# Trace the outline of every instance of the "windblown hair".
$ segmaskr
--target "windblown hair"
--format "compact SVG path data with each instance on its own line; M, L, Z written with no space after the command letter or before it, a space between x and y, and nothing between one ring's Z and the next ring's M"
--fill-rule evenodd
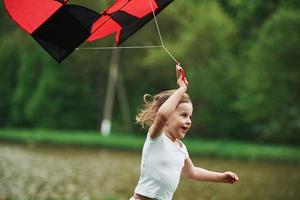
M161 92L158 94L153 96L148 94L145 94L143 98L144 100L144 104L138 115L136 117L136 122L142 126L142 128L150 127L153 124L156 114L161 106L176 90L168 90L166 91ZM191 102L189 95L185 92L178 104L183 103L187 103Z

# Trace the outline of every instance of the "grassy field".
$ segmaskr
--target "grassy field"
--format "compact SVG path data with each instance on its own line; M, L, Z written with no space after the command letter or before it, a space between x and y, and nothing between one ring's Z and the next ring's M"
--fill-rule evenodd
M101 136L99 132L62 131L44 130L4 129L0 129L0 141L24 143L31 145L46 144L51 145L76 146L90 148L100 147L103 148L140 151L142 147L145 138L143 136L139 136L127 134L114 133L107 137ZM259 160L274 161L295 163L300 164L300 148L293 146L258 144L234 141L191 139L188 138L183 140L191 155L198 155L212 157L237 159L242 160Z
M4 200L38 200L42 199L61 200L128 200L132 195L140 174L140 163L141 153L133 151L114 150L110 150L98 148L82 148L70 146L31 145L0 142L0 199ZM205 158L201 156L190 156L196 166L215 171L225 171L230 170L235 172L239 177L240 181L233 185L229 184L213 183L192 181L182 176L180 183L174 195L174 200L278 200L294 200L299 199L300 172L299 165L292 164L284 162L270 162L235 160L211 158Z

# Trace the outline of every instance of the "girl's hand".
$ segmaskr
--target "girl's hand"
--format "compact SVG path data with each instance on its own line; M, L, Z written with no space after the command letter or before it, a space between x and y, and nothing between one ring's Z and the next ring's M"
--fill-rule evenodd
M178 84L180 88L183 88L187 89L188 82L186 78L184 77L183 79L182 75L183 69L179 64L176 64L176 70L177 80L177 84Z
M226 183L230 183L232 184L238 181L239 181L239 179L237 175L234 173L229 171L227 172L221 173L220 177L220 181Z

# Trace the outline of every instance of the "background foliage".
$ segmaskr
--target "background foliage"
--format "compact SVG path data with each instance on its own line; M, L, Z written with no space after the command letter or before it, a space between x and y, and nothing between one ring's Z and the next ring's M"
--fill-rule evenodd
M158 19L166 45L182 63L186 70L190 85L189 90L194 106L192 136L243 139L265 142L300 144L300 85L299 81L300 53L300 1L288 0L247 1L237 0L209 0L185 1L177 0L159 15ZM1 3L0 16L0 100L0 127L32 127L62 129L98 129L102 115L105 97L111 51L76 51L61 64L57 64L38 44L15 25L9 18ZM174 64L163 50L122 50L120 69L127 92L132 122L134 125L134 117L142 102L142 96L146 93L153 94L162 90L176 87L174 77ZM155 45L160 43L154 24L150 23L129 39L125 45ZM116 100L112 127L117 131L125 131L119 104ZM100 11L111 2L105 1L91 1L78 3ZM100 41L82 46L102 46L111 45L112 37L107 40ZM145 132L135 126L135 132Z

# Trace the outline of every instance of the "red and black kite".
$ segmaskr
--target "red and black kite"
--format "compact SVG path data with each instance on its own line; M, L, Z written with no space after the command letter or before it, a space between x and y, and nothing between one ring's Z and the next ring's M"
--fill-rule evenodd
M78 5L67 4L69 0L3 0L6 9L12 19L23 29L28 33L52 56L59 62L60 62L71 53L80 45L85 41L93 41L115 33L115 39L117 46L119 45L153 18L153 14L150 2L151 1L154 12L157 14L174 0L116 0L113 4L100 14L88 8Z

